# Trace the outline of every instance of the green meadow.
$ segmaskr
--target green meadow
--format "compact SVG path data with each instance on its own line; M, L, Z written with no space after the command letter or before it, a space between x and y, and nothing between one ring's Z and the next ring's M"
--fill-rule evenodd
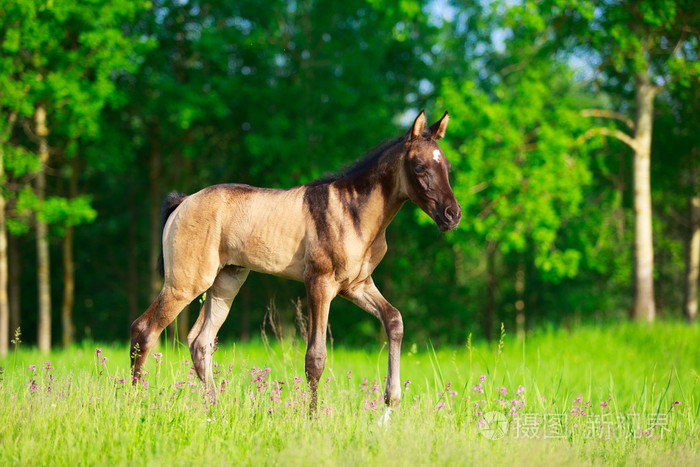
M44 355L24 346L1 361L0 392L0 465L259 465L362 465L366 464L405 465L578 465L699 464L700 358L700 327L671 322L648 326L629 324L586 326L570 330L539 330L521 339L505 333L498 342L475 341L461 347L439 347L405 341L402 354L403 399L386 426L379 426L386 369L386 347L380 344L362 349L331 347L319 394L319 410L315 417L309 417L303 367L305 344L297 340L236 344L223 341L214 356L220 403L206 406L198 380L191 370L187 348L162 344L148 360L146 384L131 387L127 346L89 343Z

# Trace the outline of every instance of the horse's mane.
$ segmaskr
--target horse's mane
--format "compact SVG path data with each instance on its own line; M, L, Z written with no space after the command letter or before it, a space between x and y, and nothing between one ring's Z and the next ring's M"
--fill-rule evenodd
M325 175L308 183L307 185L317 185L331 183L344 178L352 178L364 172L369 168L374 167L378 165L383 154L389 149L401 141L404 137L398 137L393 139L383 141L373 148L369 150L366 154L354 162L342 168L337 172Z

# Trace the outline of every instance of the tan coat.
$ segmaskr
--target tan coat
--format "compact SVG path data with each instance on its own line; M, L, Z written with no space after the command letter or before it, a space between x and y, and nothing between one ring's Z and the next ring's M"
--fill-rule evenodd
M149 309L132 324L132 362L135 381L140 378L145 358L161 332L189 302L205 291L207 296L199 317L188 337L194 365L212 400L216 397L210 361L214 339L228 313L232 302L250 270L302 281L306 284L309 312L309 332L306 359L306 374L312 393L311 410L315 410L317 385L325 364L325 340L330 301L339 293L381 320L389 338L389 371L385 399L388 407L400 401L399 362L403 325L400 313L385 300L374 284L371 275L387 251L385 230L405 201L410 199L425 211L443 231L456 227L461 219L461 208L454 197L448 179L449 163L435 141L444 136L448 118L447 114L429 129L425 129L425 118L422 111L407 134L383 146L341 176L285 190L269 189L233 184L211 186L189 196L172 194L166 199L164 212L163 253L164 288Z

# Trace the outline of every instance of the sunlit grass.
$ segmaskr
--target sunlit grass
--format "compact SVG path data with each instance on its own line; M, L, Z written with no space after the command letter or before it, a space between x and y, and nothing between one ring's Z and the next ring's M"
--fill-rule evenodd
M24 347L0 361L3 370L0 392L3 409L0 413L0 465L133 464L147 465L208 463L221 464L358 464L385 462L392 465L485 463L489 464L652 463L698 464L700 394L698 370L700 363L699 328L670 322L651 327L623 324L605 328L589 326L572 331L543 331L523 340L507 335L498 343L479 342L462 347L437 348L405 342L402 358L403 401L386 428L378 426L386 371L386 349L380 345L376 351L330 347L319 395L319 415L309 421L303 367L304 342L289 340L275 343L223 344L214 357L220 404L206 406L185 347L162 346L149 357L147 385L130 387L127 346L86 344L44 356Z

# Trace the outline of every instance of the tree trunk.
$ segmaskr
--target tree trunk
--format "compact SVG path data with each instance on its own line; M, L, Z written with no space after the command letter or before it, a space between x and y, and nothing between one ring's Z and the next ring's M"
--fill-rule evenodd
M189 192L191 173L191 158L186 155L184 149L191 144L192 136L191 127L184 131L182 143L173 152L174 163L170 165L173 169L172 177L174 189L185 193ZM193 305L191 303L182 310L175 321L168 326L168 335L172 337L173 344L177 338L181 342L187 342L187 336L189 331L190 309Z
M694 196L689 199L690 209L690 231L686 272L685 296L684 303L684 313L685 317L688 322L693 322L697 319L698 307L698 282L700 275L700 196Z
M74 226L67 226L62 246L63 254L63 280L64 284L62 308L61 307L62 330L62 343L64 347L71 345L75 338L75 328L73 320L73 312L75 297L75 274L74 251L73 247L74 243ZM71 161L71 174L69 184L69 191L68 196L72 199L77 196L78 158L75 155Z
M75 283L73 245L74 228L71 226L66 228L65 235L62 242L63 258L63 298L61 311L62 329L62 343L65 348L73 343L75 336L75 327L73 321L73 312Z
M182 179L181 190L185 193L190 193L191 188L192 162L193 158L187 155L184 150L192 144L193 135L191 127L184 130L182 150L180 150L182 165ZM178 330L179 340L186 343L190 325L190 316L192 307L192 303L183 309L178 318ZM195 303L195 308L197 307L198 303ZM194 312L197 313L198 309Z
M41 214L37 212L36 219L37 272L38 292L38 326L37 341L40 352L47 353L51 350L51 308L49 251L48 236L48 225L42 218ZM47 138L48 132L46 122L46 112L43 105L38 105L35 115L36 134L39 139L39 155L41 166L36 177L36 194L41 210L43 207L46 191L46 175L45 171L49 156Z
M635 293L633 309L633 316L636 321L653 322L655 317L653 240L652 235L652 216L650 178L650 156L653 121L654 98L657 91L655 87L651 82L648 73L644 71L636 73L636 82L635 95L636 99L635 142L633 168L634 188L635 231L634 238L634 276Z
M136 230L137 220L137 215L134 200L134 182L132 174L127 191L127 201L129 213L128 238L128 246L127 271L128 277L127 281L128 287L128 319L129 323L133 323L140 314L139 305L138 270L137 259L138 255L137 250L137 234Z
M524 298L525 286L525 267L523 263L519 263L517 268L514 287L516 295L515 308L515 312L516 330L518 337L522 338L525 334L525 323L526 319L525 314L525 302Z
M493 329L496 313L496 295L497 281L495 275L495 257L496 251L495 242L490 242L487 248L487 275L486 279L487 283L487 301L482 320L482 325L485 338L490 341L493 336Z
M9 139L17 116L16 112L10 112L0 137L0 356L4 356L8 353L11 328L10 317L11 313L10 308L8 292L8 239L5 214L6 208L6 201L4 197L5 178L4 165L4 145Z
M251 334L250 321L250 314L249 310L250 304L250 295L249 288L244 288L239 295L240 299L238 301L238 313L240 321L240 340L243 342L249 342Z
M20 326L21 322L20 315L20 289L21 265L19 247L19 239L13 235L8 235L8 251L9 273L8 277L9 283L9 294L10 332L12 336Z
M149 197L150 211L149 258L150 282L149 287L151 299L155 298L159 293L162 286L162 282L158 270L158 258L160 254L162 246L162 232L160 207L161 203L161 191L160 182L162 161L161 158L161 149L158 142L159 134L157 123L155 123L154 127L150 133L151 143L151 148L149 156Z
M9 347L10 323L9 298L8 295L8 258L7 237L5 221L5 200L3 191L5 183L4 166L4 156L3 145L5 138L0 141L0 356L7 355Z

